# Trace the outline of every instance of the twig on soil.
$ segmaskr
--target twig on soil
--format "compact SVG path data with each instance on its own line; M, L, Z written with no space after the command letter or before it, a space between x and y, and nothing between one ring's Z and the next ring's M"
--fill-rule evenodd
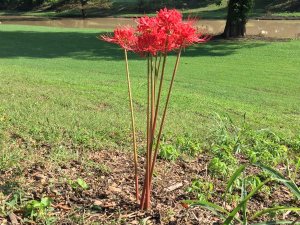
M65 205L59 204L52 206L55 208L59 208L65 210L71 210L71 208Z
M171 192L183 186L183 183L181 182L179 183L177 183L167 188L165 188L166 193L167 192Z
M131 218L135 217L137 213L136 212L132 212L134 213L130 213L125 215L120 215L119 219L120 218Z
M296 223L300 221L300 216L298 216L298 218L290 225L295 225Z
M17 217L14 213L10 213L9 215L9 219L10 219L12 225L18 225L19 223L17 219Z

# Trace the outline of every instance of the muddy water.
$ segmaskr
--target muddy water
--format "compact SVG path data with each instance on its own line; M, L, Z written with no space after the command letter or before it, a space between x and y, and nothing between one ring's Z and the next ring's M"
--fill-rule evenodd
M81 19L61 18L63 19L47 19L34 17L16 16L0 16L0 23L3 24L35 25L38 26L61 27L72 28L90 28L107 29L111 29L118 25L135 25L134 19L116 18L92 18L83 20ZM250 20L247 24L247 35L259 35L267 37L282 38L300 38L300 20ZM224 28L225 24L225 20L201 20L197 23L199 27L213 34L217 34L222 32ZM0 29L1 31L1 24Z

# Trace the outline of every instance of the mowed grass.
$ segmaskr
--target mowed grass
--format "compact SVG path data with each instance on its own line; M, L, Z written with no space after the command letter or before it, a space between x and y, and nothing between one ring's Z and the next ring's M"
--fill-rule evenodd
M123 53L118 47L99 41L96 36L107 31L36 27L32 26L0 25L0 121L2 148L10 151L15 147L27 151L47 147L58 152L62 149L96 150L106 148L130 149L130 119ZM216 124L215 115L229 115L237 125L243 124L244 114L249 124L258 129L269 129L284 137L293 137L300 134L300 40L281 42L251 41L212 41L207 44L189 48L183 54L173 91L164 133L168 136L179 136L186 133L202 141L206 139ZM130 66L139 137L139 142L143 141L145 131L146 87L146 60L130 54ZM165 85L169 83L175 57L170 56L167 63L167 77ZM61 159L70 155L62 153Z

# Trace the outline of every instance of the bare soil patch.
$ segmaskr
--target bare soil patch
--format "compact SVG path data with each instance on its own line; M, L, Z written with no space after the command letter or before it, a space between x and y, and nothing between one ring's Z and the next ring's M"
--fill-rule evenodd
M38 200L46 196L54 200L51 205L53 209L48 216L56 217L56 224L138 224L142 221L152 224L221 224L220 220L210 212L199 207L189 208L181 201L195 198L194 194L187 193L186 189L191 183L193 179L200 178L214 183L214 193L209 200L222 205L222 194L225 188L226 182L211 177L207 171L207 165L210 159L208 155L204 154L192 160L180 160L175 163L159 160L155 173L153 190L152 209L146 212L140 211L134 197L133 167L131 154L118 151L100 151L87 155L90 161L94 162L94 166L89 166L81 160L75 161L61 165L34 163L21 171L6 171L1 173L0 187L3 194L1 200L3 204L12 196L13 192L20 189L25 192L24 199L34 199ZM267 207L278 205L299 205L284 186L271 183L271 196L257 195L249 202L250 214ZM87 190L75 189L69 185L68 180L75 180L80 177L90 186ZM15 218L20 224L24 217L24 210L20 208L14 211ZM296 220L296 214L289 213L279 217L285 219ZM0 221L8 221L1 224L11 224L11 217L0 217ZM256 173L258 168L252 168L246 173ZM237 203L227 206L230 211ZM40 224L29 220L26 224ZM140 168L140 174L144 173L142 168ZM145 158L139 158L141 163ZM245 161L242 157L239 161ZM268 218L260 218L263 220Z

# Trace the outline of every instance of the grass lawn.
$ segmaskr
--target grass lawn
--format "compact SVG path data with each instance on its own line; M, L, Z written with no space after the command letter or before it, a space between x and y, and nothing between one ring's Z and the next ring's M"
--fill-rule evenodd
M8 136L8 143L12 142L14 135L55 146L65 145L88 146L94 148L106 146L125 147L130 143L130 128L123 56L122 51L116 47L97 40L95 36L104 31L90 30L65 29L8 25L1 25L0 36L0 79L1 84L0 101L0 114L2 131ZM300 88L299 65L300 41L276 42L250 41L213 41L207 44L191 48L184 52L176 81L166 125L166 134L175 135L187 133L201 140L205 139L216 122L213 118L215 114L228 115L239 125L243 119L243 115L246 114L246 121L256 128L267 128L286 137L292 137L299 134L300 124L299 94ZM145 61L132 54L130 63L137 116L138 129L141 134L145 131L144 118L146 88L145 69ZM168 62L173 65L175 59L172 55ZM167 72L171 74L171 66Z
M300 134L300 75L300 40L273 42L248 40L242 41L214 41L188 49L184 52L174 86L164 133L168 140L188 134L188 142L181 138L181 148L190 151L196 148L199 154L196 159L171 163L160 159L155 170L154 189L161 196L153 201L155 211L138 213L133 199L128 199L133 192L131 154L127 153L130 148L130 119L123 52L115 46L100 41L95 37L108 31L71 29L10 25L0 25L0 169L1 173L0 180L0 221L4 221L12 211L27 225L33 219L39 224L56 224L60 223L81 224L123 224L132 221L156 220L158 209L161 221L170 222L175 214L178 221L182 218L195 222L195 211L206 225L212 222L212 215L198 208L188 210L180 205L180 200L196 198L197 191L187 193L187 189L196 178L201 184L212 186L214 190L225 190L226 179L240 163L245 163L244 153L251 160L257 156L261 160L265 160L270 164L279 165L282 171L289 171L299 187L299 173L294 165L299 156L300 142L296 136ZM136 110L139 146L143 146L145 138L146 61L131 54L130 59L134 104ZM264 208L276 205L299 206L299 202L281 186L272 183L263 191L264 201L261 197L249 202L249 212L254 213ZM212 131L218 128L217 115L230 117L236 126L242 127L244 119L254 129L267 129L278 134L281 139L271 133L243 130L235 136L228 135L231 127L217 139L212 138ZM221 202L223 198L219 191L213 192L202 187L204 196L212 201ZM171 70L175 61L175 56L169 56L166 83L170 80ZM169 187L178 181L183 182L182 187L174 192L166 192L165 187ZM209 137L215 144L201 152ZM79 183L83 179L89 186L81 190ZM43 202L48 202L45 208L33 208ZM295 221L297 214L292 214L288 218ZM295 137L295 141L281 142ZM170 147L169 142L163 142L165 147ZM251 172L257 173L257 169L250 168ZM142 163L138 170L142 174ZM51 206L48 197L53 200ZM217 178L214 174L223 175ZM230 196L240 196L234 193Z
M276 13L271 14L275 16L290 17L300 17L300 12L278 12Z

